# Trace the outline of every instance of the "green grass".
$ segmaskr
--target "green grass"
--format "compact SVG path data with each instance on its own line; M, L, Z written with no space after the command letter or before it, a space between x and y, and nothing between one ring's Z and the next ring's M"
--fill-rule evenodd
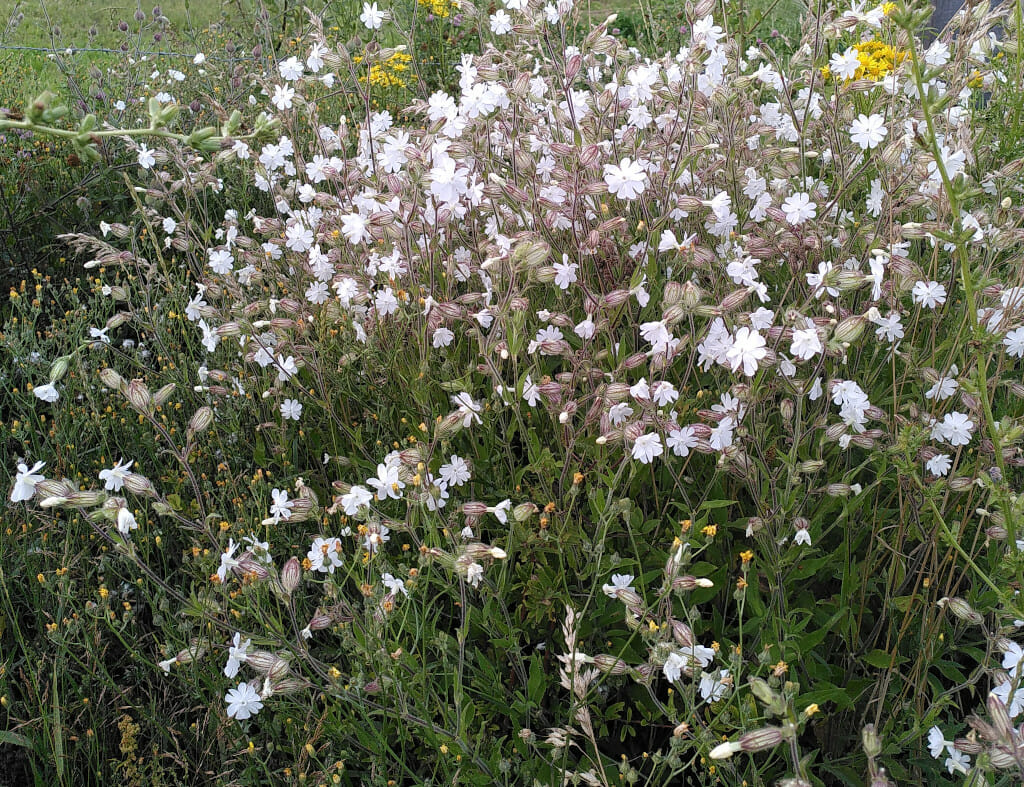
M171 0L159 3L147 2L138 4L129 2L113 3L88 0L73 3L59 0L52 2L31 2L6 0L0 7L0 24L9 28L3 43L10 45L64 48L71 47L100 47L117 48L125 41L126 35L138 38L139 23L133 16L140 9L146 16L141 42L145 47L154 44L153 35L158 32L154 20L153 9L157 4L173 30L184 35L197 35L215 25L226 25L237 17L237 10L218 3ZM22 22L9 26L9 20L23 14ZM119 30L118 24L123 21L129 26L128 34Z

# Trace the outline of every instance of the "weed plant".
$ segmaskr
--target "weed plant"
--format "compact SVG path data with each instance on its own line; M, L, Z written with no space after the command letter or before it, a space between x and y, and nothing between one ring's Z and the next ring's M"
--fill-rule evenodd
M5 336L4 439L12 473L2 538L4 663L0 691L9 742L29 748L38 782L120 778L128 783L823 784L1018 783L1023 773L1020 609L1024 298L1019 249L1024 233L1017 145L1000 124L1020 107L1020 11L976 6L926 50L916 36L929 11L894 5L820 9L785 55L732 27L714 2L684 5L684 47L646 58L610 33L615 20L583 30L570 3L509 2L502 8L458 7L479 48L458 58L453 83L391 110L394 85L372 79L404 52L389 38L402 10L363 5L361 38L337 38L314 16L300 44L238 78L244 99L209 105L210 126L190 125L174 95L133 104L120 119L83 117L62 127L59 101L44 95L0 128L64 141L84 160L117 146L132 213L62 237L93 278L78 288L36 276L15 288ZM344 94L361 113L330 103Z

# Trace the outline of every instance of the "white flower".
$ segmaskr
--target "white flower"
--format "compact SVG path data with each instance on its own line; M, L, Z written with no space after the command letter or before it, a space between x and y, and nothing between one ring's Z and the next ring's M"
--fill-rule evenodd
M934 726L930 728L928 736L928 744L929 752L933 758L937 759L942 756L945 749L951 742L947 741L938 726Z
M274 89L274 93L271 99L271 103L280 111L291 109L293 100L295 93L294 89L286 85L275 85Z
M638 460L643 464L648 464L652 462L654 458L663 454L664 448L661 440L661 436L657 433L650 433L639 436L634 442L632 449L632 457Z
M766 342L758 332L742 326L737 332L734 338L733 343L726 353L726 360L734 373L742 366L744 374L749 377L756 373L759 361L767 355Z
M301 416L303 405L295 399L286 399L280 404L280 412L283 419L288 420L293 420L298 421Z
M604 179L611 194L625 200L632 200L644 192L647 175L643 167L638 163L627 157L621 160L619 165L609 164L604 164Z
M677 682L680 678L683 670L689 668L690 664L690 660L685 658L677 652L671 652L663 666L663 673L670 682Z
M861 114L853 122L850 129L851 140L865 150L872 149L878 146L887 134L887 129L884 124L884 118L878 114L867 115Z
M695 429L691 426L686 426L679 429L669 432L666 442L668 447L676 456L685 457L699 442Z
M307 553L307 557L310 562L312 570L323 573L333 574L336 568L342 565L341 551L342 547L340 539L336 537L332 538L317 537L313 541L310 549Z
M482 405L478 402L472 399L471 395L466 392L460 392L459 394L451 396L451 400L458 408L459 413L463 416L462 427L467 429L474 421L478 424L482 424L482 420L479 415L482 410Z
M400 593L408 597L408 590L406 589L404 581L395 577L389 573L382 574L382 582L392 595L396 595Z
M814 326L812 321L808 320L808 328L793 331L793 339L791 347L791 351L794 356L803 360L810 360L817 354L823 352L823 345Z
M224 699L227 704L227 713L229 717L241 720L247 719L256 714L262 709L263 705L260 694L254 686L242 681L236 688L228 691Z
M1003 668L1007 670L1012 679L1017 679L1020 675L1022 662L1024 662L1024 648L1016 642L1009 641L1004 652L1002 664Z
M152 149L149 149L143 142L140 146L138 154L138 164L144 169L150 169L156 162Z
M829 70L831 74L840 79L849 80L854 78L857 70L860 68L860 62L858 56L858 52L854 47L849 47L842 53L834 53L830 59Z
M452 455L448 463L440 465L439 474L441 480L445 485L452 486L461 486L471 480L471 473L468 465L465 460L456 455Z
M706 701L711 702L716 702L722 698L732 683L729 678L730 672L727 668L715 673L702 672L698 688L702 698Z
M504 35L511 31L512 27L511 17L503 10L499 10L490 17L490 31L496 35Z
M286 490L275 488L272 491L272 503L270 509L270 513L275 523L281 519L288 520L291 516L294 503L290 501Z
M934 309L936 306L944 304L947 296L947 292L945 286L937 282L932 281L928 282L918 281L914 285L911 294L914 302L930 309Z
M476 588L478 587L483 575L483 566L476 562L471 562L466 568L466 578L468 582L472 587Z
M955 772L966 774L970 771L970 756L951 747L947 747L949 755L944 764L951 775Z
M928 472L937 477L943 477L947 475L952 466L951 457L947 454L937 454L926 462L925 466Z
M797 525L795 529L796 530L793 543L796 545L805 545L810 546L812 542L810 536L809 529L805 526L802 527Z
M945 414L944 420L933 425L931 433L932 438L943 442L947 442L954 447L966 445L970 442L972 433L976 427L967 415L957 412Z
M59 399L59 393L54 384L50 383L45 385L35 387L33 390L34 395L39 399L46 402L51 403Z
M371 4L363 2L363 10L359 17L361 21L367 29L375 30L380 29L386 16L383 12L379 10L376 2Z
M304 70L303 65L296 56L292 56L278 64L278 68L280 76L287 81L294 81L302 78Z
M447 347L451 344L455 337L455 334L449 329L443 326L437 328L432 335L432 346L437 349Z
M934 399L943 400L950 397L958 390L959 386L957 381L954 377L940 376L933 386L925 393L925 397L930 400ZM959 372L955 365L951 367L951 371L954 375Z
M341 496L340 502L346 515L351 516L356 515L361 508L370 504L373 499L373 494L363 486L355 485L350 488L349 492Z
M1019 358L1024 357L1024 327L1020 327L1008 332L1003 339L1003 343L1006 348L1007 354Z
M553 264L556 272L555 283L562 291L567 290L569 286L577 281L577 277L576 272L579 267L577 263L569 263L565 257L562 262L557 262Z
M611 583L602 585L602 591L611 598L616 598L617 591L624 590L635 592L635 588L632 587L632 583L635 577L629 574L613 574L611 578Z
M131 531L138 528L138 524L136 519L131 511L124 507L118 509L116 522L116 526L119 533L123 536L127 537Z
M400 490L405 489L405 483L399 478L399 468L397 464L387 463L379 463L377 467L377 476L367 480L367 485L373 487L376 491L377 500L394 499L399 499L403 496Z
M15 483L10 496L11 502L21 502L31 500L34 495L36 485L46 478L37 472L44 467L45 462L36 461L30 470L25 463L18 463Z
M233 638L233 643L229 649L228 660L223 672L227 678L233 678L237 675L240 664L247 660L247 648L251 645L251 640L241 641L241 634L236 632Z
M100 470L99 479L105 481L105 490L118 492L122 489L126 476L134 461L129 461L126 466L122 464L123 459L117 462L113 468Z
M786 198L781 206L787 220L790 224L799 225L808 220L816 217L816 203L811 201L809 195L805 192L799 192Z

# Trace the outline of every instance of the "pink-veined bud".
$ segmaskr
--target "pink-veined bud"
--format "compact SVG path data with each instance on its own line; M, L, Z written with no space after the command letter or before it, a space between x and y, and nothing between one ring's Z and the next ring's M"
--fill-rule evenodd
M302 577L302 568L298 558L293 556L285 564L282 568L280 574L280 580L281 586L285 593L290 595L300 584Z

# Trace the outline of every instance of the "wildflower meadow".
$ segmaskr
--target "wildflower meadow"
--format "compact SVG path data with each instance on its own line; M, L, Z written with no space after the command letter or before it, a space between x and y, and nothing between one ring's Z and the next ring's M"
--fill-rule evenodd
M1024 22L1020 3L970 2L943 31L930 30L931 6L834 0L811 6L714 0L614 9L565 0L362 0L312 9L279 3L228 10L185 33L157 7L97 28L95 54L55 48L20 86L0 87L0 184L7 220L0 242L10 294L0 314L0 462L8 475L0 515L0 785L871 785L1018 785L1024 773L1024 210Z

